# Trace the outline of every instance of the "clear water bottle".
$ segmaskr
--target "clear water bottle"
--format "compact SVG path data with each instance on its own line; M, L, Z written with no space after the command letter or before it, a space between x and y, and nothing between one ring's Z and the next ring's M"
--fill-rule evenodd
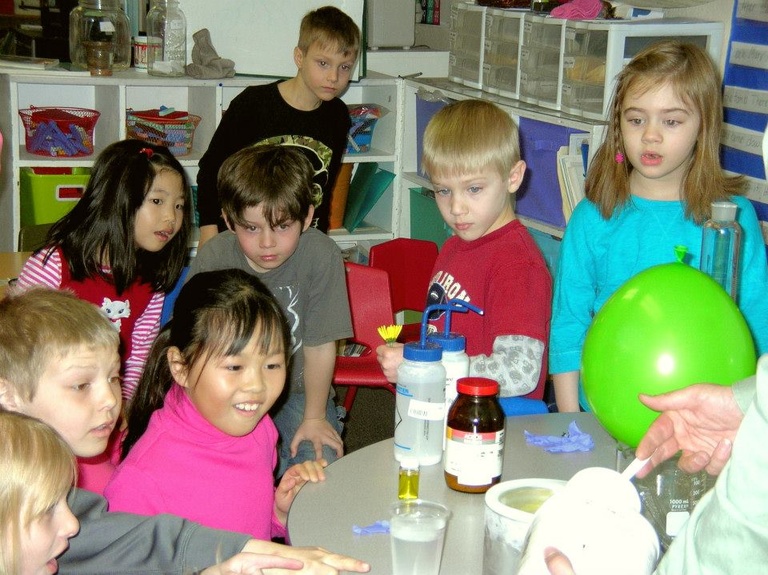
M718 201L711 204L711 218L703 225L700 270L709 275L736 301L738 293L739 277L739 264L742 229L736 220L737 210L737 205L729 201Z
M148 48L147 53L147 70L150 75L176 77L185 75L186 59L186 19L177 0L152 0L152 7L146 18Z
M121 8L119 0L79 0L78 5L69 13L69 56L74 69L88 69L94 67L88 65L88 50L95 52L100 50L105 54L107 62L99 67L104 71L103 75L108 75L113 71L127 70L130 66L131 58L130 23L128 18Z
M411 342L404 345L404 360L399 367L396 400L394 443L395 458L400 461L407 455L414 456L423 467L441 462L442 454L445 406L444 401L445 370L441 362L443 348L432 342Z
M428 340L438 344L442 347L443 352L441 361L446 372L445 387L444 391L445 399L445 411L446 423L448 411L456 398L458 394L457 385L458 380L469 375L469 358L465 351L466 345L466 338L462 335L454 333L447 334L433 334L429 336ZM445 449L445 436L443 436L443 449Z
M406 343L403 350L403 361L397 369L398 377L396 391L394 449L395 458L401 463L405 457L411 456L416 458L421 466L434 465L442 460L445 407L445 389L446 372L441 362L443 347L426 339L426 329L428 316L437 306L428 306L423 314L420 341Z
M442 363L446 371L445 392L445 406L446 422L449 409L458 395L457 384L458 379L469 376L470 361L466 351L466 339L463 335L451 332L451 317L453 312L460 312L464 313L471 311L482 315L483 311L473 305L458 299L453 299L444 304L431 306L435 309L445 309L444 329L442 333L433 333L428 336L428 340L438 344L443 348ZM443 450L446 445L444 434L443 439Z

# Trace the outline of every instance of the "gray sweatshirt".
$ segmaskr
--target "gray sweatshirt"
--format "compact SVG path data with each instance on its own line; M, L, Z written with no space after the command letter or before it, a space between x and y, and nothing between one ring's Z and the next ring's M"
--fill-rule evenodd
M59 559L59 574L111 574L150 575L154 574L189 575L222 561L240 552L250 537L246 535L206 528L192 522L170 515L142 516L125 513L107 513L107 502L103 497L84 490L73 489L68 496L69 506L80 522L80 532L70 540L70 547Z

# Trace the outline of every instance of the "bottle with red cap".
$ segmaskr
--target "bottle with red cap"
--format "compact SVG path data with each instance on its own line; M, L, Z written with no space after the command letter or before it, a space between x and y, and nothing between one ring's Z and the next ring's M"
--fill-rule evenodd
M454 490L471 493L483 493L500 481L502 470L505 421L505 415L498 401L499 384L491 379L480 377L466 377L458 380L457 385L458 395L448 413L446 432L446 447L444 461L444 474L447 485Z

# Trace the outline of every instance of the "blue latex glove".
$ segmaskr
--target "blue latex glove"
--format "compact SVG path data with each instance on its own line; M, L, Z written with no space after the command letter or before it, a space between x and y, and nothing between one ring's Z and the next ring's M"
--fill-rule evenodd
M579 451L591 451L594 447L594 440L590 435L581 431L577 426L575 420L569 424L567 433L562 436L556 436L536 435L524 430L526 443L540 447L548 452L555 453L563 453Z
M390 531L389 526L389 522L385 520L375 521L372 525L364 526L353 525L352 528L353 532L357 535L386 534Z

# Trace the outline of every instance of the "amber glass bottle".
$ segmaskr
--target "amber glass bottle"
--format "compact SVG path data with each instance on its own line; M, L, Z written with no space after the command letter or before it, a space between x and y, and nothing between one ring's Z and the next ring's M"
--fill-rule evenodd
M444 460L444 474L447 485L454 490L471 493L483 493L500 481L502 469L505 417L497 398L499 387L497 382L487 378L475 377L459 378L457 385L458 395L448 413L446 432L446 450Z

